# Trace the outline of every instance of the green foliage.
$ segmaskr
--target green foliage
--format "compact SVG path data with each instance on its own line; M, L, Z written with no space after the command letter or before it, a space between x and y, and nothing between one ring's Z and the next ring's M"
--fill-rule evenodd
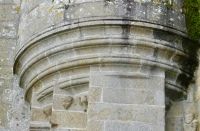
M200 38L200 0L185 0L184 3L184 8L183 12L185 13L186 17L186 27L188 32L188 36L195 40L198 40L196 39Z

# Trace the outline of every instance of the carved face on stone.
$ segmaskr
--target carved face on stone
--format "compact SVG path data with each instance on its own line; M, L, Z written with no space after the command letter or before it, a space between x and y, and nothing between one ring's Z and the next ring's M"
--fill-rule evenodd
M185 123L187 124L191 123L194 119L194 114L190 113L188 114L186 114L185 117Z
M196 127L198 123L198 120L194 120L192 123L192 127Z

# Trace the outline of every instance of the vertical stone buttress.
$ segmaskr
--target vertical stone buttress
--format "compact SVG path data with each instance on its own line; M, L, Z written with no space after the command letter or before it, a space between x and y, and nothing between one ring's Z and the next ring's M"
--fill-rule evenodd
M30 1L22 0L20 21L19 28L19 40L13 73L17 74L20 80L20 85L25 91L25 97L31 106L31 119L30 130L43 129L65 130L104 131L126 131L130 130L139 131L165 131L165 112L170 109L172 102L183 100L187 94L187 89L189 84L193 78L193 73L197 65L197 44L186 37L185 30L185 18L182 12L183 1L179 0L175 1L122 0L89 0L85 1L79 0L34 0Z

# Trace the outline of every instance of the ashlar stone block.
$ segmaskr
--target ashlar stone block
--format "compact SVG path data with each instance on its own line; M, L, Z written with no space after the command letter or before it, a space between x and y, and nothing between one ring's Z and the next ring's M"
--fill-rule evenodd
M87 124L87 131L104 131L104 121L96 121L90 120L92 121L88 121Z
M57 125L62 128L62 127L69 128L86 128L86 120L87 118L86 113L79 112L75 112L59 111L53 111L52 114L51 119L51 123L54 123L52 124ZM63 119L64 118L66 119Z
M138 123L140 122L135 123L131 122L125 123L115 121L109 122L111 121L106 121L105 124L105 131L151 131L150 125L149 125L145 123Z
M160 105L164 106L164 93L160 91L141 90L127 89L118 89L106 88L101 90L103 90L103 102L113 103L124 104L139 104L156 105Z
M98 103L96 104L90 104L88 108L88 119L91 120L112 120L128 122L128 121L141 122L147 123L164 124L165 120L164 119L165 115L165 111L164 106L154 106L148 105L150 106L144 105L130 105L120 104L102 103Z

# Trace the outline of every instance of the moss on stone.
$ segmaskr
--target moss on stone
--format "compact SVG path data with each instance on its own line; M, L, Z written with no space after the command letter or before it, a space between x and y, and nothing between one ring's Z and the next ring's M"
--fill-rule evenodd
M183 12L185 13L186 17L186 25L188 36L192 38L194 40L198 40L196 39L200 38L200 0L185 0L184 3L184 7Z

